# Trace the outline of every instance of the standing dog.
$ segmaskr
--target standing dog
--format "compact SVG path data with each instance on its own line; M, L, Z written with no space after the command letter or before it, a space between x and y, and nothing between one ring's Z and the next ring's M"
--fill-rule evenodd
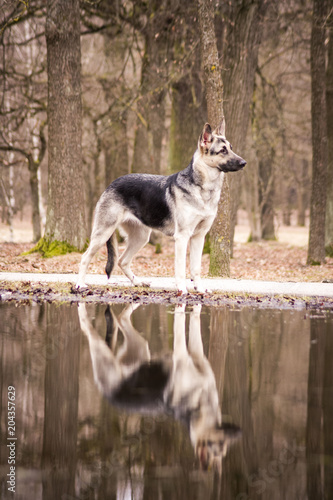
M110 184L101 196L97 204L90 244L81 260L77 287L85 287L85 277L90 261L99 249L106 243L108 251L108 258L105 270L109 279L118 256L116 234L117 227L121 227L127 235L127 246L118 263L124 273L135 286L142 285L131 269L132 258L148 242L152 229L156 229L175 239L175 276L176 286L179 291L186 294L186 255L188 243L190 241L190 266L191 278L197 291L203 291L200 277L202 252L204 244L205 236L211 227L216 215L225 173L237 171L246 166L246 161L232 151L232 147L225 137L224 119L219 127L213 132L209 124L205 124L198 141L198 147L190 163L183 171L167 176L140 174L130 174L119 178Z

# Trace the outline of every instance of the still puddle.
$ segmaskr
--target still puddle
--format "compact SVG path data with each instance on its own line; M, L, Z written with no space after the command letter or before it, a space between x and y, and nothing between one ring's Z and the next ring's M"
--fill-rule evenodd
M284 310L227 307L220 308L194 307L101 305L59 306L48 304L16 307L10 303L0 305L1 437L0 461L1 498L63 500L76 499L170 499L189 500L230 499L333 498L333 313L328 311Z

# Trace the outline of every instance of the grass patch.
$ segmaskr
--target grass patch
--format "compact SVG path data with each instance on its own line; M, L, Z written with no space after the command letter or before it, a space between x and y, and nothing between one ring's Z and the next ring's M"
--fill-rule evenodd
M77 252L82 252L81 250L65 241L60 241L56 240L52 241L44 238L41 238L38 242L33 248L26 252L22 253L22 255L28 255L34 253L39 253L45 258L49 258L57 256L64 255L68 253ZM85 246L84 250L86 249L88 242Z

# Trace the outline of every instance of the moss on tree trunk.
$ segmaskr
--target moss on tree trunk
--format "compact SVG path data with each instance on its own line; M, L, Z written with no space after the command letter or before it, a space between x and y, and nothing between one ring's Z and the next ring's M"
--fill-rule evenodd
M218 209L218 214L212 227L210 233L210 257L209 274L213 277L230 277L230 205L230 192L226 176L225 176L223 189L222 191Z
M80 252L84 251L87 247L88 241L86 243L84 247L80 249L72 245L65 241L60 241L43 237L38 242L32 249L22 255L27 255L33 253L40 253L43 257L48 258L56 256L63 255L73 252Z

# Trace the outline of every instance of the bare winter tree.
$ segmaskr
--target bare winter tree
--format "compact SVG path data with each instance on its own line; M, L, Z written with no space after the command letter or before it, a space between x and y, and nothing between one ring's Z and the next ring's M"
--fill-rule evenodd
M208 119L215 126L223 114L223 108L225 108L228 139L239 145L240 153L244 147L250 115L250 105L252 98L258 55L266 4L263 0L252 1L244 0L240 2L229 2L227 6L221 4L222 11L216 20L219 35L217 40L214 28L212 3L205 1L198 1L201 38L201 48L206 88ZM219 207L218 213L210 233L211 252L210 271L212 275L228 276L230 272L230 256L237 209L239 204L240 178L236 173L233 177L226 176ZM223 61L224 79L224 93L225 103L223 103L223 87L217 46ZM231 200L229 190L229 182L233 186Z
M171 106L171 120L169 132L169 167L172 172L176 172L184 168L189 162L192 156L202 129L203 122L206 118L207 113L201 69L201 59L200 46L197 34L198 25L196 4L189 0L181 2L183 11L175 23L176 38L174 46L171 92L172 99Z
M260 46L256 82L253 97L252 110L251 139L253 146L249 152L249 167L245 172L246 182L245 186L246 206L250 223L252 239L274 239L279 212L283 212L283 224L290 224L293 210L297 211L297 223L304 226L307 222L306 216L309 205L309 193L311 184L308 167L311 155L311 141L303 141L304 137L311 137L311 88L309 59L312 5L302 0L286 0L286 2L270 2L266 13L262 41Z
M313 14L311 40L311 70L312 84L311 88L312 100L311 108L312 120L312 146L313 152L312 185L310 216L310 225L309 240L307 264L320 264L324 262L325 258L325 230L326 192L327 186L326 182L328 153L327 146L326 96L325 75L325 59L326 55L325 44L327 8L327 0L313 0Z
M240 155L245 155L246 139L250 117L250 111L254 88L255 77L258 61L258 53L261 42L267 5L266 0L240 0L242 1L220 2L221 12L215 18L219 54L222 58L223 66L224 100L224 108L227 126L228 140L236 147ZM231 208L231 232L230 237L232 253L235 225L240 202L241 180L244 172L238 172L229 176Z
M223 85L218 55L216 39L212 6L208 0L197 0L200 32L201 50L205 84L207 105L207 112L208 120L213 128L217 126L224 116L223 109ZM217 215L210 231L210 266L209 271L212 276L230 276L230 196L229 185L227 176L225 176Z
M161 159L163 140L165 133L165 100L169 79L169 73L175 49L174 45L177 19L177 14L180 14L181 6L177 0L169 0L147 2L135 2L135 11L137 15L132 18L139 20L133 24L144 39L144 51L141 66L140 96L137 102L137 118L135 140L132 165L132 172L143 172L148 171L157 174L161 174ZM140 22L140 18L145 20L144 24Z
M333 256L333 0L329 0L329 14L328 23L329 31L328 52L326 78L326 96L327 118L328 151L327 185L326 227L325 236L325 248L328 255Z
M0 134L0 151L7 152L12 159L9 170L28 166L31 195L33 235L33 241L38 241L41 236L42 226L41 222L40 169L46 150L45 128L46 124L46 100L44 80L41 76L45 68L46 53L45 44L42 38L44 23L40 18L44 15L44 7L36 1L29 3L12 2L12 11L8 2L6 12L0 12L1 65L2 77L2 96L0 104L0 115L2 123ZM8 190L13 192L13 196L17 197L18 191L18 180L22 175L17 176L17 170L10 177L14 178L13 186ZM6 171L6 162L2 162L2 165Z
M44 251L57 246L60 241L63 247L74 247L80 250L84 248L87 238L85 219L84 186L83 179L81 145L82 124L81 83L80 17L79 0L68 2L64 0L49 0L47 6L46 34L48 67L48 156L49 164L47 216L45 234L42 249Z

